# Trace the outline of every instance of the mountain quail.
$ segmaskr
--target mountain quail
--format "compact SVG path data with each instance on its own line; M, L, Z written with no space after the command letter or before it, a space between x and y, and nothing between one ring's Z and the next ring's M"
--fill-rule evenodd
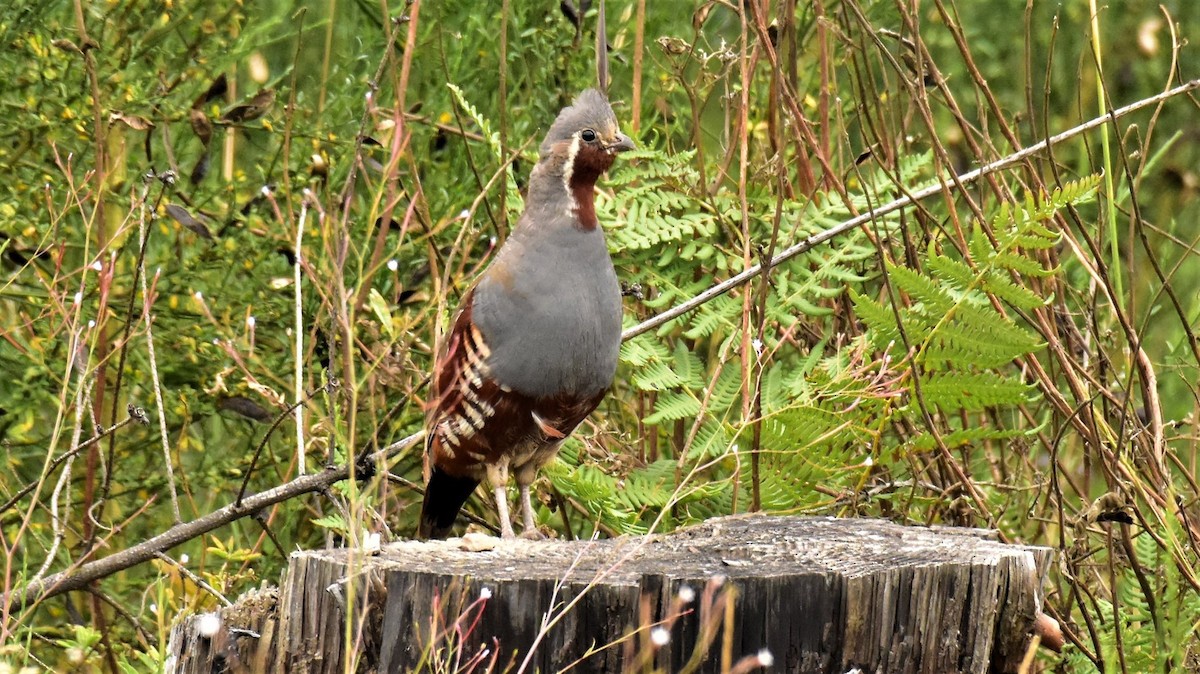
M587 90L559 114L540 146L539 159L530 176L524 212L496 257L463 298L434 373L426 450L426 485L418 533L421 538L446 538L463 504L485 476L494 491L502 537L513 538L506 489L510 472L519 486L524 535L538 537L529 489L539 469L553 458L564 439L596 408L614 379L621 333L621 292L594 209L596 179L612 165L616 154L636 147L620 130L608 100L597 90Z

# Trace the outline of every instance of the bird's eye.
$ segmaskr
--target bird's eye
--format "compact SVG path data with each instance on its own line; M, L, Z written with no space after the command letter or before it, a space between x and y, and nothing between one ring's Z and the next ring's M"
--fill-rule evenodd
M588 142L594 142L597 138L596 133L591 129L586 129L581 132L581 137L583 141Z

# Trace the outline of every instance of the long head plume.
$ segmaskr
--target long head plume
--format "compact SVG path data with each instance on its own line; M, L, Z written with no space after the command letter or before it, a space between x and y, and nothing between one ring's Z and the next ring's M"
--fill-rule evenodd
M600 0L598 8L598 14L596 32L596 52L597 86L599 91L607 96L607 88L609 83L608 70L608 59L605 11L606 0Z

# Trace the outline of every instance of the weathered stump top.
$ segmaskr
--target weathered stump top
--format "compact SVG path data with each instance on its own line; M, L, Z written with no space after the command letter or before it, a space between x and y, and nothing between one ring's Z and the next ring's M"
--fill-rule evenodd
M1032 574L1048 561L1049 549L1000 544L994 531L968 528L900 526L884 520L743 515L719 518L674 533L587 541L491 539L492 550L467 551L459 538L442 541L401 541L387 544L371 565L421 573L461 572L497 580L562 579L570 563L569 579L589 579L603 569L606 583L640 583L643 574L668 572L679 577L706 578L720 574L730 578L829 572L847 577L858 577L901 568L953 564L994 564L1006 558L1028 566ZM345 561L346 550L338 549L297 553L334 561Z
M680 669L703 641L706 621L719 626L722 636L709 646L707 671L719 671L721 646L732 647L734 659L767 649L774 655L774 672L843 672L857 666L865 672L1013 672L1027 649L1029 629L1040 607L1040 587L1052 555L1050 549L1002 544L989 531L941 527L907 527L880 520L755 516L724 517L671 534L592 541L487 540L485 551L467 550L462 539L430 542L402 541L386 545L378 555L343 549L294 553L274 609L250 620L245 611L224 611L222 627L254 629L260 638L199 636L184 621L173 630L171 648L182 672L209 672L216 663L238 673L238 663L272 662L279 672L341 672L344 657L355 658L357 671L406 672L433 658L459 653L463 662L485 648L503 664L523 661L536 643L527 671L554 672L591 653L571 671L619 671L627 658L648 648L655 663L669 671ZM732 623L701 608L704 596L682 605L679 593L714 591L714 576L736 592ZM652 646L646 635L660 620L671 640L662 647ZM640 627L639 637L625 645L596 651ZM345 644L347 614L355 637L350 649ZM554 623L542 629L547 613Z

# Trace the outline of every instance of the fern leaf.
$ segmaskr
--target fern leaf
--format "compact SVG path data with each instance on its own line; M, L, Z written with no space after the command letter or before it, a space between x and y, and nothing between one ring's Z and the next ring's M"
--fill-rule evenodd
M927 374L921 381L920 390L927 404L938 407L947 412L956 411L981 411L988 408L1022 404L1028 402L1035 389L1030 385L1013 378L992 373L977 373L952 372Z
M701 402L688 392L667 392L659 395L656 400L654 413L644 419L644 423L651 425L656 425L672 421L694 417L701 411Z

